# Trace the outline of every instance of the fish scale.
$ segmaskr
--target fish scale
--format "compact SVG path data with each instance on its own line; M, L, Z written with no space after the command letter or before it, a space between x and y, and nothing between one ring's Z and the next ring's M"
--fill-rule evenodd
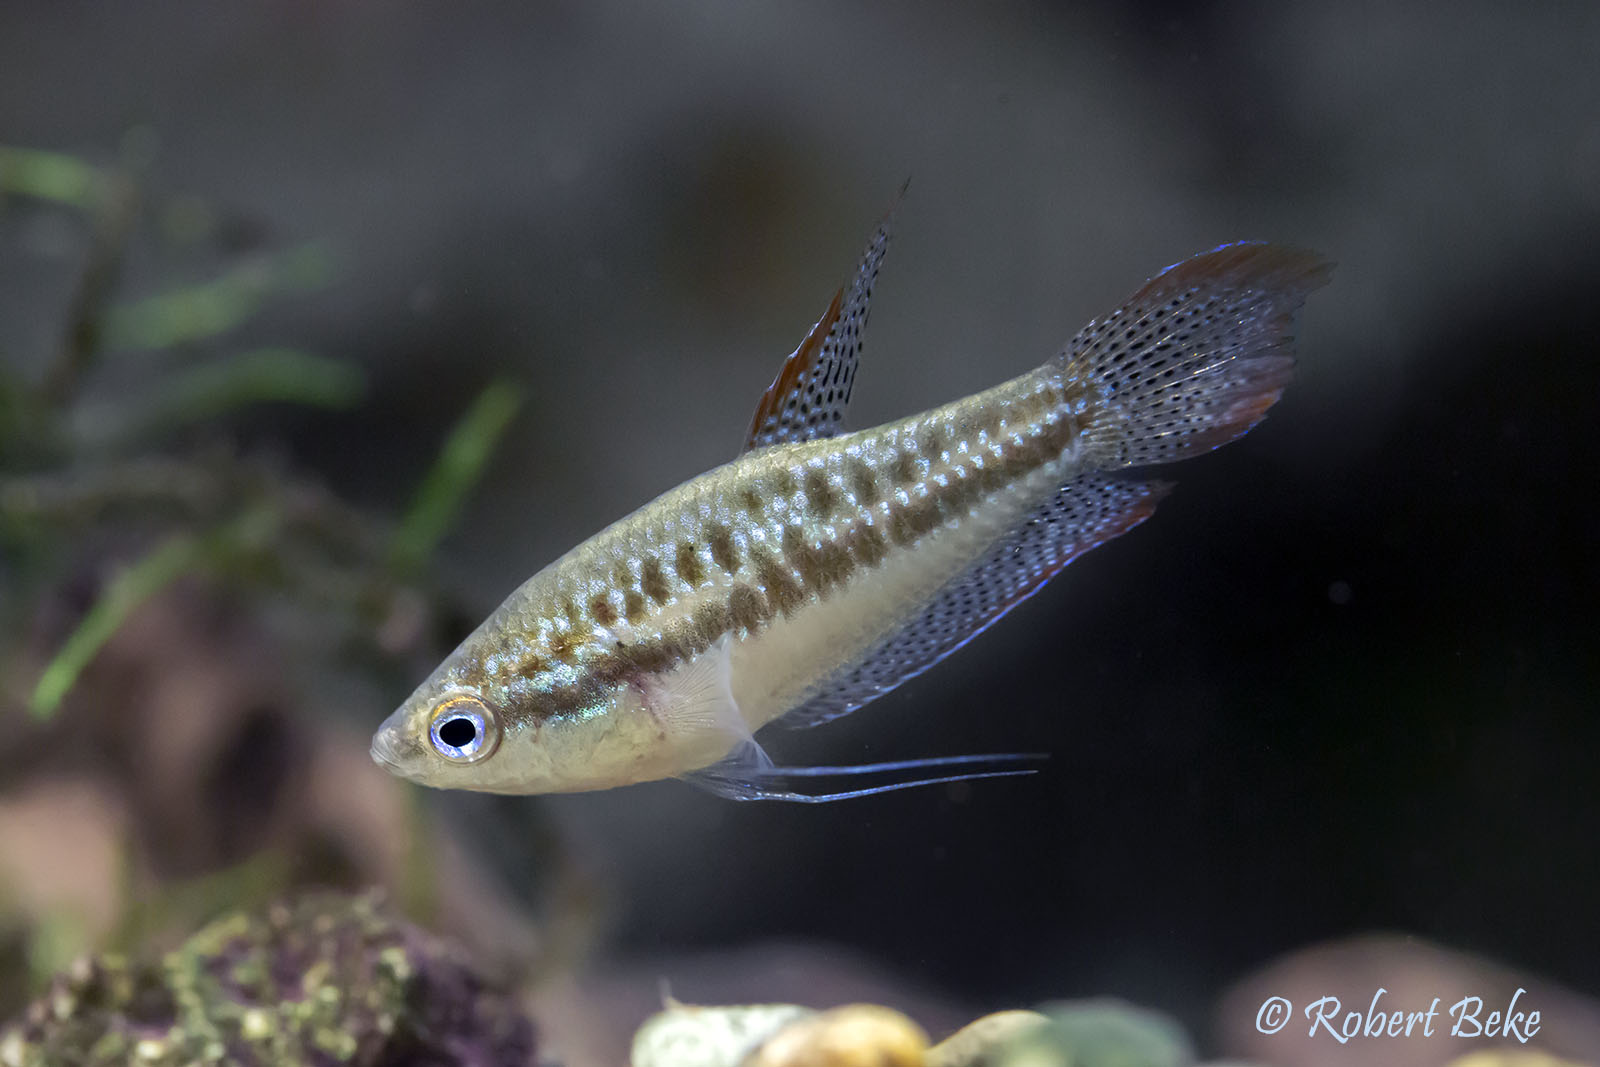
M957 767L979 758L959 756L845 768L775 767L753 736L768 722L813 726L855 710L948 656L1027 597L1074 558L1149 518L1169 485L1118 476L1124 468L1168 463L1210 450L1247 432L1279 397L1293 366L1287 351L1294 314L1330 269L1315 253L1253 242L1226 246L1168 268L1109 316L1091 323L1046 364L983 392L880 427L838 434L853 380L872 286L889 239L887 218L874 234L851 285L842 289L763 395L741 456L668 492L551 563L516 590L377 731L373 757L394 771L429 785L520 793L597 789L675 775L737 799L833 800L933 781L1022 773L1013 769L966 772L830 794L798 793L774 784L783 777Z
M1077 430L1060 389L1027 375L992 391L872 431L756 451L660 498L586 542L514 593L489 625L507 636L512 648L494 661L499 677L475 669L483 660L463 659L458 684L500 684L558 695L532 706L545 717L604 697L604 686L637 670L668 670L731 634L741 641L733 650L740 711L753 731L784 712L783 698L807 689L860 648L819 649L810 658L795 647L796 637L826 629L876 639L892 622L899 605L852 593L852 583L866 579L913 595L943 584L952 574L920 557L918 547L936 531L955 566L968 540L986 544L1011 524L1011 512L1032 502L1025 492L1004 508L993 501L1024 479L1040 476L1052 489L1066 474L1063 457ZM789 661L781 684L748 685L744 662L779 658ZM617 615L629 592L638 593L643 613L636 620ZM661 573L664 579L646 596L645 573ZM642 578L620 587L614 579L619 571ZM757 645L757 637L784 650L776 655ZM889 577L904 565L914 578Z

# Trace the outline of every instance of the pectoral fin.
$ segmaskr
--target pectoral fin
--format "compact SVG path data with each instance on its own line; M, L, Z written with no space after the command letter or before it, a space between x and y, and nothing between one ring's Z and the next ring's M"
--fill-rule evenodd
M730 674L731 638L725 635L714 645L675 670L637 683L646 705L661 726L684 767L737 758L752 767L771 766L754 739L732 693Z

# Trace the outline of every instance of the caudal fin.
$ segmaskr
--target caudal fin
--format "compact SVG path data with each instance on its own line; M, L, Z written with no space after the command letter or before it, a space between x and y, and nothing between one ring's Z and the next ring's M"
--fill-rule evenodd
M1115 312L1086 326L1059 356L1067 384L1086 386L1090 405L1084 439L1096 465L1103 469L1168 463L1206 452L1247 433L1278 399L1292 372L1291 333L1295 316L1309 292L1329 281L1332 264L1315 252L1264 243L1229 244L1174 265L1151 280Z

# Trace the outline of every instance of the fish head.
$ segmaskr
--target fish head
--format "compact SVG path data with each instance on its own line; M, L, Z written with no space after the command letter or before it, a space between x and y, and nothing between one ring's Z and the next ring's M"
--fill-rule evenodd
M540 693L494 665L507 657L487 626L467 638L376 730L369 749L374 762L398 776L428 787L504 793L551 792L552 754L545 744L547 709L540 706Z
M596 684L564 685L509 676L482 667L486 657L476 655L468 643L448 660L378 727L369 748L374 762L398 776L428 787L509 794L538 794L601 789L676 773L676 764L658 765L661 727L633 686Z
M511 764L528 762L504 759L506 752L528 747L515 724L504 713L504 704L484 689L456 684L442 686L430 679L380 725L372 740L370 752L374 761L395 775L426 786L497 792L535 792L540 790L520 787L527 773L511 774Z

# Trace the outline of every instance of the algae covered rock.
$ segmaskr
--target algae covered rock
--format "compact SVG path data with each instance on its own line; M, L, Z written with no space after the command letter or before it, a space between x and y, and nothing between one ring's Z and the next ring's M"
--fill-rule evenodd
M422 1063L440 1065L533 1064L535 1032L513 995L488 983L451 946L383 913L372 896L349 898L324 894L273 907L263 915L234 914L209 925L158 964L134 964L115 957L79 961L0 1036L0 1065L16 1067L65 1063L91 1065L136 1063L150 1067L203 1063L254 1065L349 1064L358 1067Z

